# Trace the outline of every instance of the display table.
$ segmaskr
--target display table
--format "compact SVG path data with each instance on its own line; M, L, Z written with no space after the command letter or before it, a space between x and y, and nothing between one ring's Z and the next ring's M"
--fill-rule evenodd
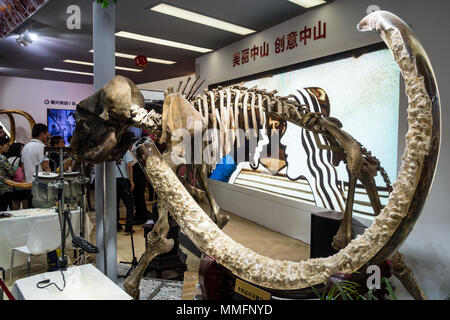
M36 220L47 219L57 216L58 214L54 208L48 208L44 209L40 208L35 208L31 209L27 209L11 211L3 211L13 215L12 217L0 218L0 266L4 268L5 270L10 268L11 254L13 248L26 245L28 235L33 225ZM74 210L70 212L72 213L71 220L76 236L80 234L80 214L79 210ZM22 254L15 254L14 266L19 266L26 263L26 255ZM86 216L85 231L85 235L89 235L92 228L89 220ZM72 248L70 234L67 239L67 244L69 248ZM68 230L67 225L65 230Z
M37 288L37 282L48 279L62 289L64 284L61 271L48 272L17 280L12 287L12 293L17 300L130 300L133 298L95 267L90 264L71 267L63 271L66 282L66 285L63 291L59 291L54 285L41 289Z

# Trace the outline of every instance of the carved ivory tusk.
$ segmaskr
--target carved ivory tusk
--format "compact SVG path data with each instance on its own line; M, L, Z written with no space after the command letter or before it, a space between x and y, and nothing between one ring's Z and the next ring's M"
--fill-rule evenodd
M440 141L440 107L438 91L433 72L425 52L412 32L404 22L390 13L379 11L369 15L359 25L362 30L375 29L380 32L399 65L406 85L406 92L409 98L408 119L409 126L406 138L406 147L402 158L403 163L386 205L370 227L336 254L326 258L317 258L299 262L282 261L263 256L237 243L221 231L189 194L168 165L163 160L153 143L149 141L153 154L146 159L146 172L162 201L166 203L171 213L181 228L200 249L241 278L263 287L285 290L299 289L326 282L330 275L338 272L353 273L368 263L378 260L382 261L394 253L405 239L420 214L422 207L432 183L438 158Z

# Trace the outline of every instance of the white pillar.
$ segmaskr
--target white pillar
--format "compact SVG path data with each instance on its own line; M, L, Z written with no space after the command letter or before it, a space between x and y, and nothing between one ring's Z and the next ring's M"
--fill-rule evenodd
M96 256L96 265L98 269L105 273L112 281L117 282L117 246L116 193L115 162L108 162L95 165L95 198L96 220L96 245L99 249L99 253ZM96 91L109 82L115 75L115 4L111 1L108 7L104 8L94 0L93 5L93 38L94 60L94 87Z

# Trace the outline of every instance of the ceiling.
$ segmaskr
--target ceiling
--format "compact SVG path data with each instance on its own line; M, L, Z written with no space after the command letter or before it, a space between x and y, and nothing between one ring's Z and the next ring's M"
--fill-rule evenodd
M68 59L93 62L93 54L88 51L93 49L92 24L92 0L50 0L45 6L26 21L22 27L30 27L40 36L36 42L27 47L17 46L14 34L0 41L0 75L82 83L93 83L93 76L62 73L42 70L45 67L67 69L93 73L93 67L89 66L65 63L61 60ZM118 0L116 11L116 31L126 31L189 44L216 50L247 37L155 12L146 9L160 2L159 0ZM165 3L259 31L264 30L303 13L309 10L284 0L164 0ZM143 72L135 72L116 70L116 74L124 75L138 84L184 76L195 72L195 58L200 57L202 53L116 37L116 52L125 53L175 61L172 65L149 63ZM75 3L81 8L81 30L68 30L66 20L69 16L66 12L67 8ZM136 68L134 60L116 57L116 66Z

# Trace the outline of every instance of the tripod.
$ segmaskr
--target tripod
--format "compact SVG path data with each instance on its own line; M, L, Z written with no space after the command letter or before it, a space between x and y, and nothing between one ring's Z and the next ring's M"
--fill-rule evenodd
M128 271L124 277L125 278L126 278L131 274L132 270L136 268L137 267L139 263L135 255L134 242L133 236L133 232L130 232L131 242L132 249L132 253L133 257L131 262L120 261L120 263L129 264L131 264L131 266Z
M70 210L65 210L64 200L65 194L64 189L65 185L64 174L64 161L63 163L64 152L70 152L70 148L62 147L45 147L43 151L55 151L59 153L59 175L58 180L53 187L57 189L58 213L61 229L61 256L58 262L60 270L66 270L68 262L68 259L66 253L66 225L68 226L72 239L72 243L74 246L82 249L82 251L95 254L99 252L98 248L83 238L84 234L84 217L85 211L84 204L85 206L84 200L85 190L83 185L82 192L83 200L80 209L80 222L81 236L76 236L73 229L70 216ZM38 168L40 163L36 165L36 178L38 175Z

